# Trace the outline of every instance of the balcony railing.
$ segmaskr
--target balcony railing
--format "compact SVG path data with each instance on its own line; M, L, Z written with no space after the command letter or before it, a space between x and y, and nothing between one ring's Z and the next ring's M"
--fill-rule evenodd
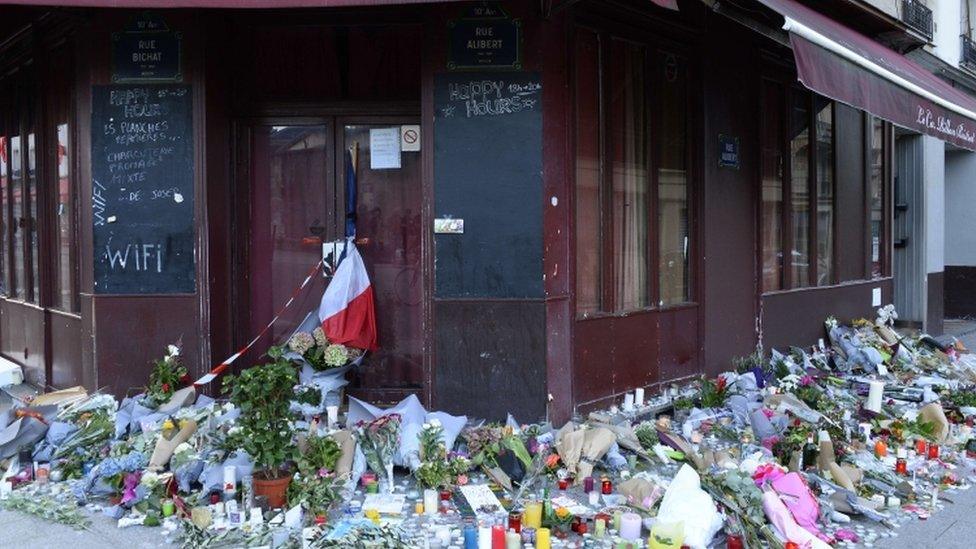
M931 41L933 37L934 28L933 21L933 11L919 0L902 0L902 21L911 28L918 32Z
M961 65L962 65L972 70L976 70L976 42L968 35L965 34L961 36L962 41L961 54Z

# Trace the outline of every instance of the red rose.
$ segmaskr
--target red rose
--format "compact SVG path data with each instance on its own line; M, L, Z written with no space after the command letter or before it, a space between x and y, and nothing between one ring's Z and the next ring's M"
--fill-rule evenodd
M169 392L170 388L170 385L167 383L163 383L162 388L163 392Z

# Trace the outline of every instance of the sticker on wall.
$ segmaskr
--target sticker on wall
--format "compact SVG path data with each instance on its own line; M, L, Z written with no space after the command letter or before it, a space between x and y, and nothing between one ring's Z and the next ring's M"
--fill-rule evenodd
M400 127L400 135L401 151L406 152L417 152L421 150L420 139L420 125L404 125Z
M434 234L464 234L464 220L455 218L436 218L434 221Z

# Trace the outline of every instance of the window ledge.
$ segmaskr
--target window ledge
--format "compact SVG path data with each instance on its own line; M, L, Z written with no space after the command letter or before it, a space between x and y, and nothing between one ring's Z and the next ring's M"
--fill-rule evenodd
M864 279L844 282L837 284L822 286L814 286L766 292L762 292L762 297L767 297L788 294L817 291L844 288L853 286L872 285L892 281L894 277L890 275L872 279Z
M641 309L622 312L601 312L584 315L576 315L575 321L585 321L612 318L624 318L647 314L674 312L676 311L697 308L700 304L697 302L689 302L663 307L649 307Z

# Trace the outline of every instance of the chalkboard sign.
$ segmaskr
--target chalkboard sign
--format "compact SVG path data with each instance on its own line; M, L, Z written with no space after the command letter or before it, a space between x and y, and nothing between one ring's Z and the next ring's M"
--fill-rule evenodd
M92 97L92 192L94 259L94 291L100 294L151 294L195 292L195 260L193 138L191 89L184 85L132 85L94 86Z
M542 241L542 88L539 74L532 72L441 73L435 77L434 169L435 173L435 217L463 220L463 234L435 234L435 295L439 297L490 297L513 298L539 297L543 296Z

